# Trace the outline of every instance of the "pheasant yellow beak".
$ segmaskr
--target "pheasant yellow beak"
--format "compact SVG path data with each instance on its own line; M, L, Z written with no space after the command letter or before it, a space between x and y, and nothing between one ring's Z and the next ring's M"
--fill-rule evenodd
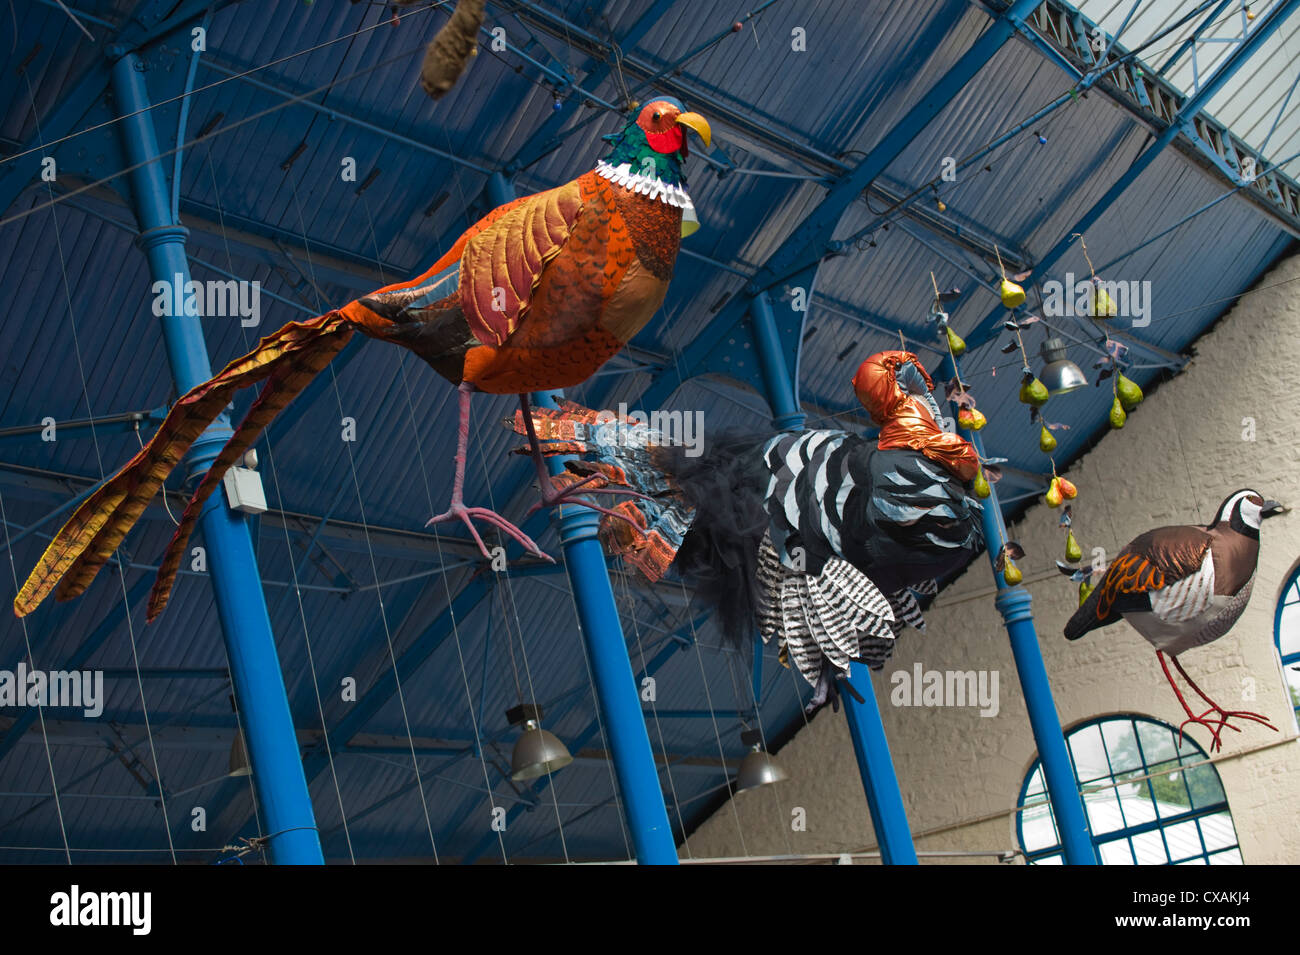
M684 112L677 117L676 123L685 126L694 131L699 135L706 148L711 145L711 131L708 121L702 116L693 112Z

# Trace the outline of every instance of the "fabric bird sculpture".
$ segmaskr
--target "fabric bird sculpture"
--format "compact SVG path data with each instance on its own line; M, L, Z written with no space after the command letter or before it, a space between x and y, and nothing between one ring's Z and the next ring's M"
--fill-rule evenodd
M177 401L148 445L80 506L50 544L14 601L15 613L27 615L58 585L57 599L71 599L84 591L197 436L221 414L237 390L263 380L266 385L196 491L163 560L147 613L152 621L164 608L190 533L206 498L275 416L331 361L355 331L411 350L459 388L458 446L450 507L428 523L462 520L487 556L473 520L492 524L536 555L546 557L523 532L488 508L466 507L462 498L472 393L518 394L525 409L529 391L573 386L585 380L646 325L666 296L683 229L683 210L692 208L681 169L687 156L686 129L694 130L708 146L711 134L707 120L667 96L648 102L620 133L610 136L611 151L589 172L564 185L499 206L469 228L438 261L417 278L390 286L309 321L290 323ZM535 458L546 504L570 500L553 490L539 453Z
M1184 651L1213 642L1227 633L1243 613L1251 593L1258 559L1261 521L1287 511L1283 506L1247 488L1233 493L1220 506L1215 521L1207 527L1187 525L1160 527L1140 535L1123 547L1106 569L1102 577L1065 626L1064 636L1075 641L1089 632L1124 618L1155 648L1161 667L1187 716L1178 730L1193 722L1210 731L1213 751L1221 749L1221 733L1225 728L1241 731L1229 721L1234 717L1257 722L1277 731L1263 716L1246 711L1226 711L1206 695L1186 673L1178 658ZM1170 672L1166 656L1188 685L1210 708L1199 714L1193 712Z
M979 458L969 442L940 428L930 379L915 354L894 350L871 356L854 376L855 392L881 430L875 441L841 430L788 431L766 436L733 436L713 441L693 459L667 435L641 424L568 404L557 411L537 409L534 427L550 453L579 454L555 480L561 487L592 480L639 493L616 505L623 520L602 519L601 535L607 549L636 566L653 582L673 563L717 612L725 634L738 644L758 629L765 642L778 636L783 663L791 660L814 690L810 712L829 701L838 706L836 683L846 677L851 660L882 667L903 625L925 626L915 594L935 593L935 578L963 565L982 547L978 502L964 490L979 469ZM519 414L512 424L519 434L532 433Z

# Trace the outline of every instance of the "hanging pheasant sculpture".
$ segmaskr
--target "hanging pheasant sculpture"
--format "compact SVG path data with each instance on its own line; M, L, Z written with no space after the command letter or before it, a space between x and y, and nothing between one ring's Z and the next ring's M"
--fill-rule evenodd
M451 506L428 523L462 520L485 555L490 556L473 523L477 519L494 526L537 556L546 557L532 540L506 519L486 508L465 506L462 498L472 393L518 394L525 410L529 391L573 386L587 379L647 324L665 297L683 231L683 210L692 208L681 169L687 157L686 129L694 130L708 146L711 134L707 121L668 96L649 101L622 131L607 138L612 148L595 169L562 186L496 207L459 237L448 252L417 278L390 286L311 320L290 323L261 341L256 349L178 399L150 443L81 505L54 538L13 602L17 616L29 614L57 586L56 598L66 600L82 594L199 434L222 413L237 390L264 380L265 387L196 490L163 559L149 604L151 622L165 606L190 534L205 500L271 421L339 353L355 331L411 350L459 389L458 443ZM608 510L553 490L539 452L534 456L546 505L568 502Z
M1256 570L1262 520L1284 513L1288 509L1248 488L1234 492L1220 506L1215 521L1206 527L1187 525L1156 528L1136 537L1121 550L1064 628L1066 639L1077 640L1089 632L1124 618L1155 648L1161 667L1187 716L1179 730L1191 723L1203 726L1212 734L1212 751L1220 750L1222 729L1240 730L1229 721L1233 718L1255 721L1277 731L1263 716L1250 712L1225 710L1207 696L1186 673L1178 658L1185 651L1211 643L1226 634L1241 616L1250 597ZM1166 658L1209 708L1199 714L1193 712L1170 671ZM1060 564L1062 572L1076 576L1085 572Z
M640 494L616 505L622 520L602 519L601 535L608 551L621 556L655 582L673 565L717 611L725 635L738 645L758 630L765 642L778 635L783 663L791 660L814 690L809 712L829 702L838 706L837 683L845 680L851 660L882 667L904 625L925 626L916 595L936 593L936 578L964 565L982 546L978 503L965 490L981 466L975 449L960 436L942 431L929 377L915 354L891 350L868 357L853 379L854 391L881 430L876 440L839 430L788 431L766 436L732 436L708 442L707 450L692 458L668 436L643 425L568 403L559 410L537 409L531 430L520 414L510 423L519 434L540 434L549 454L579 454L554 481L562 487L593 480Z

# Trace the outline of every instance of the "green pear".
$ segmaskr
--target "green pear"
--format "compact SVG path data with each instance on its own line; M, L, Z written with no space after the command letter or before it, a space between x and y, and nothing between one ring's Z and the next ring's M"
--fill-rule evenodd
M1127 415L1118 396L1114 400L1109 415L1109 422L1112 428L1119 429L1123 428L1127 419Z
M1066 557L1069 562L1074 562L1079 561L1082 557L1082 550L1076 539L1071 531L1067 531L1066 546Z
M1080 582L1079 591L1079 605L1082 606L1094 588L1087 580L1085 580Z
M1144 397L1140 387L1121 373L1117 375L1116 391L1117 396L1122 406L1125 411L1132 411L1141 403Z
M1022 385L1019 394L1019 400L1023 403L1039 408L1049 400L1049 392L1039 379L1035 377Z
M966 350L966 343L962 338L949 327L946 330L948 346L951 352L954 357L959 356Z
M999 287L999 294L1002 302L1006 308L1013 309L1023 304L1027 298L1024 289L1017 284L1003 278Z
M988 481L981 469L977 474L973 482L973 488L974 492L979 498L984 499L988 498L992 492Z
M1015 565L1012 561L1008 559L1003 570L1003 575L1005 580L1008 585L1015 585L1020 583L1023 579L1023 574Z
M1058 442L1047 427L1043 426L1040 432L1039 445L1041 450L1045 453L1051 453L1057 446Z

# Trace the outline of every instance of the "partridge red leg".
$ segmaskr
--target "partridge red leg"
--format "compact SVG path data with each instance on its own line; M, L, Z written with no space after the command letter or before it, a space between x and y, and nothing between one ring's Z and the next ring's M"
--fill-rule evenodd
M1185 671L1177 657L1173 655L1171 659L1175 667L1195 693L1199 696L1212 708L1209 712L1216 712L1221 718L1215 721L1228 728L1236 730L1239 728L1230 725L1230 719L1237 718L1257 722L1276 732L1279 730L1266 718L1260 714L1248 711L1227 711L1223 709L1203 692Z
M481 507L467 507L463 501L463 492L469 431L470 407L474 386L467 382L463 382L458 386L459 408L458 449L456 455L452 497L448 510L431 518L426 526L458 519L466 525L483 555L491 561L492 557L472 522L476 519L496 527L502 532L521 544L528 552L552 562L552 558L539 549L536 543L513 524L490 509Z

